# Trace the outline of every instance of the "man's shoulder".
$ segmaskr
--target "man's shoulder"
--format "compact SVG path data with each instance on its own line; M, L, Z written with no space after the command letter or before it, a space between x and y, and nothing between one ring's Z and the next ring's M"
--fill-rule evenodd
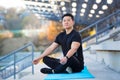
M80 33L78 31L74 30L73 29L73 33L76 35L80 35Z
M58 36L65 35L65 31L63 31L59 33Z

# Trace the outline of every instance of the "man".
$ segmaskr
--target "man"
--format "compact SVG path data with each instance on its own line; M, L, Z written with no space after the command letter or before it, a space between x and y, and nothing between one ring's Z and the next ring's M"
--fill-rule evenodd
M67 67L70 67L71 68L73 73L76 72L81 72L84 67L84 61L83 57L82 44L81 38L78 32L77 32L73 29L74 21L74 17L70 14L66 13L68 14L63 15L62 18L62 23L63 27L65 30L65 31L60 33L56 38L54 42L42 53L44 54L41 54L39 58L35 59L33 62L34 64L38 64L41 59L43 58L43 62L49 67L51 68L43 68L42 67L41 72L45 74L60 73L69 73L66 70ZM59 46L59 45L62 47L62 51L64 56L60 59L59 59L48 57L49 54Z

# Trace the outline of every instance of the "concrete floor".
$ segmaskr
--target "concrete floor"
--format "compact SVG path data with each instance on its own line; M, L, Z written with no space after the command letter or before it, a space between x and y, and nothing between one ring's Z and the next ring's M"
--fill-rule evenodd
M85 52L84 53L85 66L87 66L87 67L90 72L95 78L89 79L74 79L77 80L120 80L120 73L114 71L109 68L103 64L98 62L97 62L95 58L96 58L95 54L89 54L87 51ZM15 80L44 80L44 79L46 75L47 74L44 74L40 73L40 68L45 67L47 66L42 63L39 64L34 66L35 68L34 67L35 71L35 73L33 76L31 73L31 67L27 68L24 72L22 72L17 75L17 79ZM13 80L13 78L8 78L10 79L6 79L9 80Z
M97 62L95 58L96 58L96 55L94 54L89 54L87 51L85 55L84 53L85 60L85 64L88 68L88 69L91 73L92 74L93 74L95 78L91 80L120 80L120 73L114 71L105 65L105 64Z

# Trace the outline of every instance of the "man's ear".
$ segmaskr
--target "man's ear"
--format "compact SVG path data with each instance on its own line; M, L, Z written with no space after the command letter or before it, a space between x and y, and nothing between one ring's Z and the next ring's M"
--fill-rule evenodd
M73 24L74 26L75 22L73 19Z

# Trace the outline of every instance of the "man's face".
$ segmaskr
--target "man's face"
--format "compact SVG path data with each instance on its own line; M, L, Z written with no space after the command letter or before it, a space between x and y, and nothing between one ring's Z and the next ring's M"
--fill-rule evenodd
M63 19L62 24L64 29L69 29L73 27L74 23L74 22L70 16L65 16Z

